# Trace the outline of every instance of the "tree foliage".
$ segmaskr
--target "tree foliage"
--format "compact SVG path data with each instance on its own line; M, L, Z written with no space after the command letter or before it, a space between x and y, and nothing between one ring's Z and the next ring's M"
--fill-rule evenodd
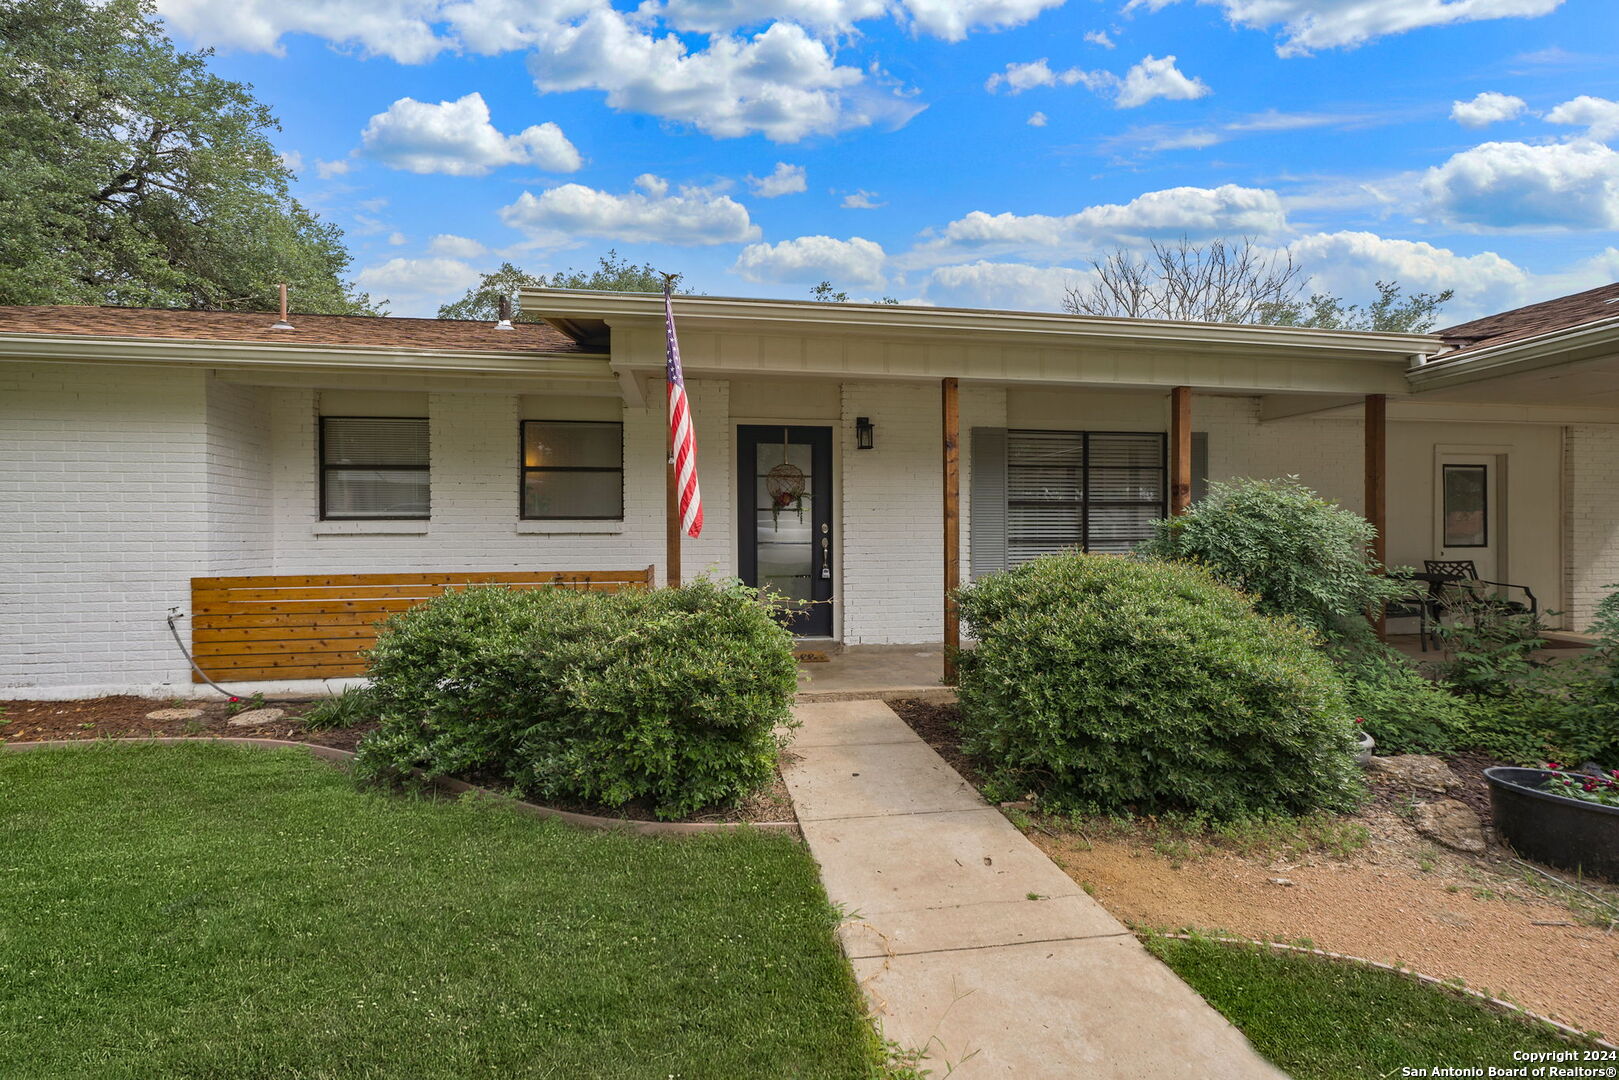
M0 304L91 303L214 309L271 309L277 304L276 283L288 282L298 311L357 314L371 305L342 279L350 263L339 230L303 207L287 191L292 175L269 140L277 121L247 87L209 73L206 52L180 52L164 34L149 0L0 0L0 261Z
M1089 281L1066 287L1062 309L1073 314L1202 322L1241 323L1396 332L1424 332L1436 325L1438 308L1453 297L1453 290L1404 296L1398 283L1377 281L1378 299L1363 307L1325 293L1304 294L1307 275L1286 250L1261 249L1250 237L1239 241L1216 239L1201 246L1184 238L1170 245L1154 240L1147 255L1120 247L1091 262L1094 273Z
M593 269L565 269L550 276L530 274L510 262L504 262L492 273L484 274L478 284L459 299L439 307L438 318L490 321L497 318L502 297L514 300L515 321L539 322L539 315L521 312L518 300L524 288L550 288L645 293L662 293L664 286L664 276L649 263L637 266L610 248ZM684 275L676 274L673 279L673 292L688 295L693 291L680 287Z

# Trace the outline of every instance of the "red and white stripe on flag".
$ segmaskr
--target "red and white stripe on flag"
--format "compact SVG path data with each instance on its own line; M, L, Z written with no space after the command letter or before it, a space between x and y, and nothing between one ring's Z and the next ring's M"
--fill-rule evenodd
M667 349L667 376L671 458L675 472L681 528L684 533L693 538L700 537L703 521L703 511L697 472L695 438L681 365L671 300L671 282L665 281L665 298Z

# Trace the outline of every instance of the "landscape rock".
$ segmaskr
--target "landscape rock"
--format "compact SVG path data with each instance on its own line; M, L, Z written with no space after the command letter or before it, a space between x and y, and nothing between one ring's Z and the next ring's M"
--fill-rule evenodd
M228 719L228 725L241 727L256 726L274 722L281 719L285 714L285 710L277 708L261 708L242 712Z
M1468 806L1457 800L1446 799L1433 802L1419 803L1415 806L1413 824L1417 831L1444 846L1459 851L1471 853L1482 853L1486 847L1481 823L1476 813Z
M1460 790L1463 783L1453 770L1439 758L1427 755L1400 755L1372 758L1367 770L1374 780L1400 783L1410 787L1426 790L1449 792Z
M156 710L145 715L147 719L162 721L185 721L199 718L204 715L204 710L197 708L169 708Z

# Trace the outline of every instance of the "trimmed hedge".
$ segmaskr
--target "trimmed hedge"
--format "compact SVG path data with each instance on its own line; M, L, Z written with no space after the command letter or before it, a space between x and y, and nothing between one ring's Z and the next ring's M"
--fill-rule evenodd
M984 579L960 592L961 609L979 644L961 656L959 686L965 749L987 770L992 796L1012 799L1032 791L1046 808L1135 813L1190 812L1217 818L1352 807L1362 791L1353 756L1353 725L1337 676L1310 633L1290 621L1257 614L1246 598L1195 566L1115 556L1074 554L1045 557Z
M491 586L457 590L389 619L370 655L371 695L382 726L359 747L361 772L378 777L417 767L430 774L493 779L524 795L616 807L644 800L660 818L677 818L748 793L771 778L779 747L773 729L789 720L797 680L791 638L751 589L701 580L681 588L603 593L557 589L518 591Z

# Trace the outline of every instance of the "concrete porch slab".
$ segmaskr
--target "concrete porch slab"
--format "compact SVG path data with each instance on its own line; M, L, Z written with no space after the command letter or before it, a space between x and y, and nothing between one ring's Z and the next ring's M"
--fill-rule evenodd
M1129 935L1124 936L853 960L856 973L882 1020L884 1037L906 1048L926 1048L929 1065L956 1080L999 1078L1067 1080L1285 1080L1285 1075L1258 1057L1244 1037Z
M974 790L937 755L914 735L912 743L865 743L792 747L795 759L783 763L782 774L789 788L800 821L892 815L929 814L955 810L979 810L987 806Z
M920 697L932 700L954 700L954 688L943 685L943 649L940 643L911 645L852 645L830 654L827 663L800 663L799 702L819 702L912 697Z

